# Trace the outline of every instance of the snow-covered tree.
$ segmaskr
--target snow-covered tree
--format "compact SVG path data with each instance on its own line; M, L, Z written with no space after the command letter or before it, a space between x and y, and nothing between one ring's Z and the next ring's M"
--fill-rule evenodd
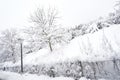
M114 8L114 12L112 12L109 14L108 23L113 24L120 24L120 0L118 0L118 2L117 0Z
M14 29L10 29L12 30L6 30L1 33L0 40L0 46L2 47L1 51L1 55L0 55L2 59L3 57L3 61L5 58L5 61L11 61L16 62L18 54L17 55L18 51L18 49L17 45L18 47L17 40L18 35L16 30Z
M50 8L46 10L42 8L37 8L37 9L33 15L31 15L31 18L30 18L33 23L34 23L34 27L30 28L33 30L31 30L27 33L32 34L32 38L39 42L41 46L42 45L46 46L48 45L50 49L50 51L53 51L53 47L52 46L57 42L61 42L64 30L65 29L60 28L60 26L59 26L57 21L59 17L58 18L58 14L56 10L57 9L52 9Z

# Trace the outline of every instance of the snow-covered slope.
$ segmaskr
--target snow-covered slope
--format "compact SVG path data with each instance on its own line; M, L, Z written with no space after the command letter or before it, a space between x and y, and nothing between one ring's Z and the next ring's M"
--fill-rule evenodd
M50 50L44 49L40 50L40 51L29 54L24 58L24 64L44 64L48 63L46 64L56 63L64 61L73 60L78 60L78 59L82 61L96 61L107 60L116 58L120 58L120 25L113 25L108 28L105 28L94 33L83 35L85 36L80 36L71 41L70 44L69 44L65 46L61 46L61 47L56 49L52 52L48 51Z

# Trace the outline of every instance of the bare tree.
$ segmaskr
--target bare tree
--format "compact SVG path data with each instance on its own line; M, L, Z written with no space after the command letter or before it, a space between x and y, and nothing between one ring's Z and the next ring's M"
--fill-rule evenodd
M51 52L52 50L53 52L53 48L52 46L56 41L60 41L62 36L61 32L63 32L63 29L59 27L57 21L59 17L58 18L58 13L56 9L50 9L52 8L47 9L47 12L45 9L41 8L37 8L37 10L33 13L35 14L31 15L31 18L30 18L32 22L33 22L35 26L31 28L33 29L31 30L35 31L31 34L34 35L35 39L37 36L38 41L40 41L42 45L43 44L45 45L46 43L49 47Z

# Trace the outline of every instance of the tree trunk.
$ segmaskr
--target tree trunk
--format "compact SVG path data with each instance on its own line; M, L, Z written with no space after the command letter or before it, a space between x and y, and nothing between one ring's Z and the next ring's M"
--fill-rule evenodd
M83 66L81 61L78 61L79 65L81 68L81 77L84 77Z
M13 63L17 62L16 61L16 57L15 59L16 56L15 55L15 49L12 45L11 47L12 53Z
M50 40L48 42L51 53L53 51L52 46Z

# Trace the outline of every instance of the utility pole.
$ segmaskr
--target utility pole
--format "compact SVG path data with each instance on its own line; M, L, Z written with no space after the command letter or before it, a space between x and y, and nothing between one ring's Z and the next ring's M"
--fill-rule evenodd
M21 60L21 73L23 73L23 39L19 38L18 40L20 43L20 48Z
M21 49L21 73L23 73L23 51L22 42L20 43Z

